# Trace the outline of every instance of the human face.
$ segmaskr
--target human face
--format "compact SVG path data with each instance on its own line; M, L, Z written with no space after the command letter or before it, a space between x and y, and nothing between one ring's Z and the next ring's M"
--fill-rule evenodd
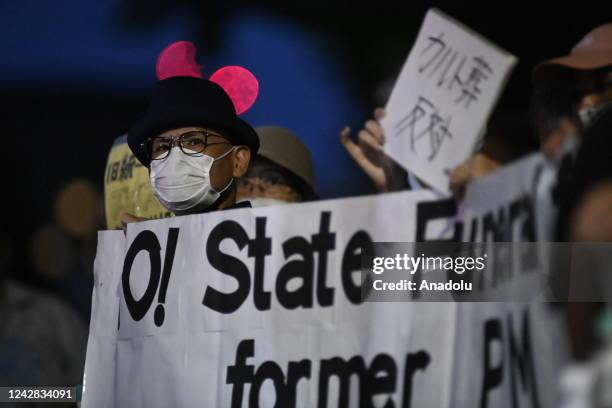
M572 120L566 117L562 117L559 121L557 126L553 129L542 139L540 149L548 159L557 163L564 153L563 150L564 146L570 138L575 137L578 133L576 125Z
M269 198L291 203L300 201L300 198L297 192L290 187L285 185L275 185L264 179L257 177L247 178L241 179L238 188L237 195L239 200L251 198Z
M302 200L299 194L291 185L291 175L285 170L281 168L277 165L258 156L257 159L242 179L239 180L237 192L237 201L253 198L267 198L279 200L286 202L298 202Z
M166 143L157 141L166 138L176 141L182 136L184 141L182 145L182 155L185 151L192 150L216 158L227 152L232 146L228 139L219 132L208 128L200 127L184 127L169 130L159 134L152 143L151 150L151 155L168 154L166 150L171 147ZM233 177L233 165L232 154L214 162L211 169L211 186L217 191L221 190L230 182ZM191 132L196 132L206 135L206 145L202 147L200 138L190 136Z
M579 72L576 77L577 86L581 94L581 98L578 104L578 108L579 110L591 108L606 102L612 101L612 69L603 69L605 70L587 71Z

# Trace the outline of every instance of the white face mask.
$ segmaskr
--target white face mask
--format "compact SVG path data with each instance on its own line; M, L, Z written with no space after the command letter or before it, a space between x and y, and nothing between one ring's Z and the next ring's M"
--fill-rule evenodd
M570 156L575 157L578 151L580 143L580 139L576 135L572 134L566 137L559 149L556 153L554 158L552 158L551 163L556 167L560 166L561 162L567 157Z
M223 158L232 152L233 148L216 158L203 154L192 156L183 153L177 145L170 150L168 157L162 160L151 160L150 180L155 195L164 206L177 215L197 212L210 207L233 182L233 177L221 191L215 191L212 186L210 176L212 166L214 162Z
M279 205L286 205L290 203L283 200L273 198L261 197L254 197L252 198L246 198L241 201L249 201L254 209L255 208L272 206Z
M587 108L580 109L578 112L579 117L584 129L586 129L591 126L602 113L607 109L612 107L612 102L608 101L609 102L603 102Z

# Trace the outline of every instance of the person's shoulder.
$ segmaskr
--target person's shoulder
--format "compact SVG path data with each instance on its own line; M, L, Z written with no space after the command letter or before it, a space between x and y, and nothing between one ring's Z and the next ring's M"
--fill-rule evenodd
M72 326L84 327L84 324L74 309L68 304L62 300L57 298L51 294L24 285L14 281L6 281L5 286L6 300L11 307L17 312L23 315L28 316L41 322L45 321L48 323L53 322L57 323L62 322L59 326L63 326L67 325Z
M18 342L25 344L39 362L42 377L37 379L41 384L56 385L75 384L81 381L87 341L87 327L76 311L67 303L51 294L24 285L13 281L4 281L4 290L5 296L3 300L9 306L10 314L3 315L6 333L12 333Z

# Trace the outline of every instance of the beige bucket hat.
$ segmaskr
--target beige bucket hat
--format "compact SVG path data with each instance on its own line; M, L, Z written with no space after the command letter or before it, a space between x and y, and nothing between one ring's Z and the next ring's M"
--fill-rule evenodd
M608 67L612 67L612 22L593 29L579 42L574 46L569 55L545 61L537 65L532 72L532 78L536 82L552 80L562 78L572 71L579 70L591 70Z
M314 191L314 174L312 158L310 152L304 143L293 133L286 128L275 126L261 126L254 128L260 139L260 146L257 154L267 159L284 168L297 176L304 181L311 190Z

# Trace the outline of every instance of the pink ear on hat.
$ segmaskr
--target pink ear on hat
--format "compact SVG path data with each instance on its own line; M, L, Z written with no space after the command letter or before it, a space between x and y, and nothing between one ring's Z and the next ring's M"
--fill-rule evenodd
M210 81L214 82L221 86L230 97L234 105L237 116L251 108L257 98L259 86L257 79L249 70L239 66L226 66L218 70L210 77Z
M158 57L156 67L157 79L162 80L170 77L179 76L186 76L202 78L201 68L195 60L196 48L192 42L186 41L179 41L171 44L162 51Z

